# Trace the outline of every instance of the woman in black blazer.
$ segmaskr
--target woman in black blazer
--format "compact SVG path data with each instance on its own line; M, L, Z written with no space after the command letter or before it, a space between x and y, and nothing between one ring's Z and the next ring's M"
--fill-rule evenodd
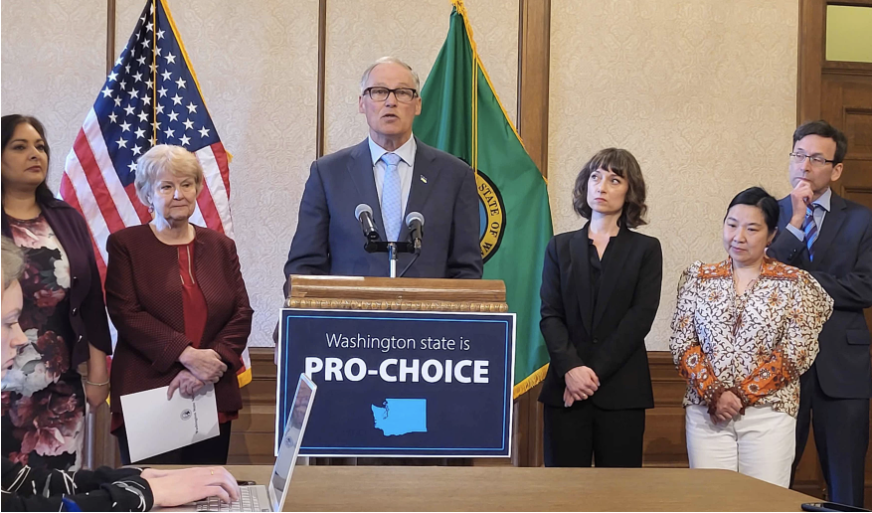
M662 255L659 240L630 230L644 224L646 188L637 160L626 150L610 148L598 152L579 173L573 193L573 206L577 213L590 221L581 230L557 235L549 242L543 272L541 318L540 326L549 351L551 362L539 399L544 405L544 445L546 466L569 467L591 466L593 458L597 467L641 467L646 409L654 406L645 341L659 306L662 275Z

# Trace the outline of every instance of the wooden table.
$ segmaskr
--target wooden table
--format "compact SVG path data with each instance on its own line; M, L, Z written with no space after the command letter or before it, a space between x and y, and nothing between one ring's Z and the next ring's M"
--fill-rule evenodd
M284 511L662 511L799 511L802 503L819 501L815 498L730 471L652 468L642 469L577 469L484 467L298 466L294 472ZM271 466L227 466L237 479L252 480L262 484L267 483Z

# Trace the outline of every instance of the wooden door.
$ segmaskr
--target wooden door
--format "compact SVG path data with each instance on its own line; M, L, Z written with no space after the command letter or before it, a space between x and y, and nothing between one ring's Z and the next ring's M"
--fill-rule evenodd
M838 193L851 200L864 205L872 210L872 68L864 73L848 74L836 70L824 74L822 88L822 116L843 131L848 139L848 151L844 164L845 170L836 187ZM872 508L872 449L866 454L866 483L865 504L866 508ZM865 315L868 326L872 326L872 309L866 309Z
M848 152L845 159L843 176L836 184L835 191L848 199L864 205L872 210L872 69L865 75L859 75L825 74L822 86L822 116L844 132L848 139ZM866 314L867 325L872 326L872 309L867 309Z
M799 80L797 119L798 123L815 119L825 119L845 133L848 139L848 150L841 179L834 184L834 192L872 209L872 63L830 61L826 60L826 25L827 5L853 6L872 9L872 0L835 1L817 0L800 0ZM805 493L822 497L825 491L825 485L811 435L796 475L793 487ZM872 450L866 456L866 508L872 507ZM867 324L872 327L872 308L866 311Z

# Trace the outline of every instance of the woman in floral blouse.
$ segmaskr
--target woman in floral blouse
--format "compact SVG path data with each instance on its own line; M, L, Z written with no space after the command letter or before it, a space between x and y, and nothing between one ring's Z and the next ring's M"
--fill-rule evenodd
M796 415L799 403L799 378L812 364L818 352L818 335L832 312L833 301L809 273L765 257L765 249L775 236L778 208L776 200L758 186L738 193L731 203L724 221L723 242L729 258L717 264L695 263L685 271L679 289L670 347L679 372L689 382L685 397L687 446L691 468L718 468L734 470L784 487L788 487L795 448Z
M45 182L50 154L42 124L36 119L18 115L2 116L2 233L24 250L26 259L24 272L20 281L25 300L19 323L29 341L18 352L13 365L2 381L2 454L13 462L39 469L76 470L81 464L86 399L93 407L103 403L108 395L108 373L105 356L112 351L101 285L90 235L85 219L68 204L53 197Z

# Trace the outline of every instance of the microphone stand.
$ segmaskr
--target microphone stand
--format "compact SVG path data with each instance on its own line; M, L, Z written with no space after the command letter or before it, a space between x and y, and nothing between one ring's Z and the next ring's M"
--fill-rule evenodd
M396 243L390 242L392 243L388 243L388 250L390 266L390 278L396 278L397 266L398 259L397 248Z
M390 269L390 278L397 278L397 262L399 253L415 253L415 249L413 243L409 242L387 242L379 240L370 240L365 243L364 248L366 251L371 253L384 252L388 253Z

